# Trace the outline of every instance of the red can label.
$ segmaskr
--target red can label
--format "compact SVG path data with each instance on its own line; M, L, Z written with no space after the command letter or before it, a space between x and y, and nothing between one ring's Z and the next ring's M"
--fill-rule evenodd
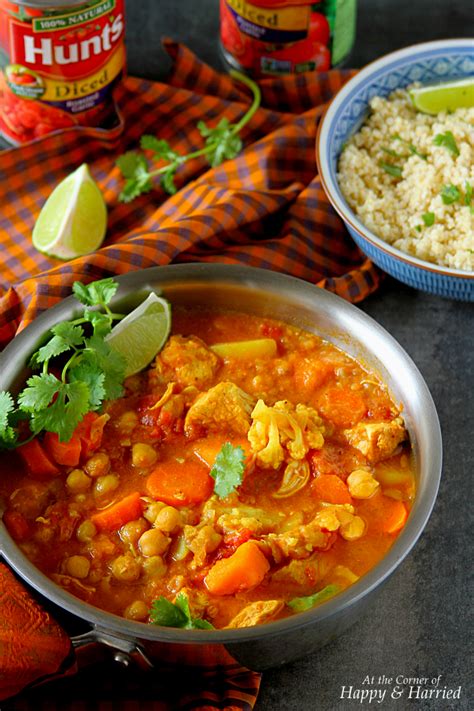
M8 1L0 0L0 132L13 143L20 143L39 137L56 130L78 125L85 126L110 127L117 122L113 100L113 89L123 72L125 64L124 33L124 0L97 0L81 5L74 9L25 7Z
M355 31L356 0L286 0L220 0L221 16L221 41L225 56L232 65L243 69L257 77L268 74L279 74L296 73L313 70L325 71L345 58L352 47Z

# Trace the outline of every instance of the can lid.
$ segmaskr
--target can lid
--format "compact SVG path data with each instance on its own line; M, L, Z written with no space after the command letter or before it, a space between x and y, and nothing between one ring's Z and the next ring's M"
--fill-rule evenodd
M68 8L83 5L92 5L94 1L80 0L15 0L17 5L26 7L46 9L46 8L55 10L62 9L68 10ZM98 3L100 0L97 0Z

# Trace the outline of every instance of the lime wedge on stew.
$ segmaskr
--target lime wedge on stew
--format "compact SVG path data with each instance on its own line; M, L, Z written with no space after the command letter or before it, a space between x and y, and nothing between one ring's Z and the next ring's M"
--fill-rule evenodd
M434 115L442 111L453 111L459 108L467 108L474 107L474 77L470 77L465 79L434 85L420 87L409 90L410 97L416 109L422 112Z
M87 165L85 163L58 184L48 198L41 211L33 230L33 244L39 251L61 259L71 259L95 251L101 244L105 235L107 223L107 210L101 191L91 176Z
M171 326L171 311L170 304L164 299L159 297L154 293L150 293L146 300L136 308L111 330L106 339L110 346L124 357L127 363L125 378L144 369L153 359L163 346L168 338Z

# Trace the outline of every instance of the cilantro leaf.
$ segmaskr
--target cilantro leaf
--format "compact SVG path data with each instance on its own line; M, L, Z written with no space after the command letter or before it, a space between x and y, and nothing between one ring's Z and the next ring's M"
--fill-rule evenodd
M95 334L85 341L86 345L86 351L82 357L84 361L88 363L90 368L97 368L104 373L104 380L102 384L105 392L105 399L115 399L119 397L123 394L123 381L125 376L126 362L124 358L107 344L102 337Z
M111 331L112 327L112 321L109 315L103 313L95 310L85 309L83 318L84 317L88 322L92 324L93 330L94 335L105 337Z
M432 226L435 222L435 214L432 212L427 212L423 214L422 215L422 219L426 227Z
M149 192L153 187L146 159L143 155L135 152L128 152L118 158L116 163L126 180L126 182L119 196L120 200L125 203L129 202L139 195Z
M465 182L465 196L464 201L465 205L469 206L472 202L473 190L471 183L467 180Z
M385 172L394 177L402 177L402 168L399 166L381 161L380 160L378 164Z
M163 626L187 629L214 629L212 624L200 618L193 618L190 611L189 602L187 596L183 593L177 593L175 604L162 596L158 599L153 601L150 613L150 618L153 624Z
M31 376L27 381L27 386L20 394L18 398L18 402L21 409L28 412L32 412L44 409L48 407L59 390L62 383L57 377L50 373L42 373L44 374Z
M421 158L422 160L427 161L428 157L428 155L419 151L418 150L412 143L408 143L407 146L410 152L411 153Z
M290 608L296 612L302 612L308 610L317 605L329 599L339 592L340 590L339 586L332 584L327 586L315 594L304 597L300 597L294 598L287 603Z
M224 498L234 491L242 483L245 466L245 453L241 446L234 447L230 442L226 442L222 447L216 458L213 466L210 472L210 476L215 479L214 491L220 498Z
M83 382L64 383L58 380L59 385L58 394L54 402L44 409L35 409L32 413L32 417L30 421L30 427L33 433L37 434L43 430L57 433L60 441L69 441L76 427L89 410L90 393L87 384Z
M461 195L459 190L456 186L452 184L448 184L443 186L441 193L442 200L445 205L449 205L459 200Z
M216 127L210 128L201 120L197 125L198 129L203 137L206 138L205 144L210 148L207 154L210 165L213 167L220 165L225 159L232 159L239 153L242 147L242 142L239 136L233 131L233 127L229 122L227 118L222 118Z
M174 181L174 177L176 172L176 170L172 167L163 174L161 178L161 184L164 191L171 195L175 194L177 192L177 188Z
M9 447L14 445L17 439L17 435L14 429L11 425L11 416L16 408L12 397L8 392L2 391L0 393L0 442L3 447Z
M451 131L447 130L444 134L438 134L434 137L433 142L436 146L443 146L456 157L460 155L460 152L455 139Z
M32 365L36 365L44 362L82 344L84 333L83 329L79 326L75 326L69 322L64 322L56 325L51 329L53 336L48 342L35 353Z
M169 143L165 140L159 139L152 135L146 134L142 136L140 143L141 148L145 150L150 150L154 152L156 158L162 159L171 162L181 162L182 156L172 149Z
M76 298L83 304L87 306L103 306L109 303L115 294L118 288L118 283L112 278L107 278L92 282L87 285L80 282L74 282L73 287L73 292Z
M90 410L95 410L99 408L105 397L105 390L104 385L105 377L105 373L101 371L98 365L89 363L85 359L81 360L69 370L69 380L72 382L83 382L89 387L89 406Z

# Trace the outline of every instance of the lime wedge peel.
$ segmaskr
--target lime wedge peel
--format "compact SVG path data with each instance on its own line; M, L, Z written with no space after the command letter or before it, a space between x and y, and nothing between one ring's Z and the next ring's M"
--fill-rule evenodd
M470 108L474 107L474 77L469 77L459 80L455 80L440 84L435 84L418 87L409 90L409 94L413 104L418 111L429 114L435 115L443 111L453 111L460 108Z
M143 302L114 327L105 339L111 347L122 355L127 362L125 377L138 373L148 366L167 341L171 327L171 308L169 302L152 292Z
M65 260L88 254L96 250L102 243L107 229L107 209L102 193L90 174L87 164L82 164L79 168L68 176L55 187L41 210L33 230L32 240L35 248L50 256Z

